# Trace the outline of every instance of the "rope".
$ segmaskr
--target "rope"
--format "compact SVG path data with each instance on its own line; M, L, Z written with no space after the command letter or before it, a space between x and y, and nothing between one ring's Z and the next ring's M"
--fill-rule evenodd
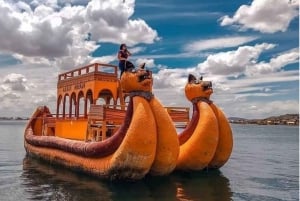
M140 91L133 91L129 93L129 95L130 97L139 96L144 98L149 101L154 97L154 94L152 92Z
M210 98L202 97L196 97L192 99L191 102L194 103L199 103L197 102L201 101L205 102L209 104L213 103L214 102L208 99Z

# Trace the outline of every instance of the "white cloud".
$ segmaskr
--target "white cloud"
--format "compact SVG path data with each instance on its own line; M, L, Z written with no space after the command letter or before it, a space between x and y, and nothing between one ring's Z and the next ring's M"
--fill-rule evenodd
M132 46L141 43L152 43L158 39L157 32L147 25L146 22L140 19L131 19L134 10L135 0L127 0L124 4L122 1L106 0L102 1L94 0L88 2L84 5L67 6L60 8L58 4L62 4L65 2L49 1L37 1L29 3L21 2L14 4L10 1L0 0L0 22L1 26L0 33L0 39L1 43L0 50L1 54L11 54L15 56L23 62L49 64L57 66L61 66L65 69L72 68L87 63L91 60L90 53L100 46L96 42L126 43Z
M203 53L187 52L181 52L183 53L167 54L156 54L142 55L138 56L140 57L134 56L131 58L139 58L143 57L141 58L154 59L165 59L180 58L184 58L199 57L203 57L207 56L207 53Z
M262 43L264 44L260 44L253 46L241 46L236 50L224 52L217 53L213 55L209 55L206 60L202 63L197 66L200 72L211 74L226 75L234 75L236 76L244 73L248 66L252 66L257 63L258 58L263 51L274 48L276 46L273 44Z
M57 72L55 68L38 66L31 64L27 65L23 64L15 65L17 66L12 65L5 68L0 68L0 112L1 116L25 116L29 117L37 106L44 105L49 106L52 112L55 113L56 99L56 92Z
M103 64L107 63L111 63L111 62L116 60L116 56L104 56L100 57L93 57L93 59L89 62L92 63L105 63Z
M1 86L0 84L0 88L1 88L6 92L20 91L24 91L28 89L27 85L27 81L24 75L13 73L6 75L3 79Z
M296 48L289 51L281 53L281 54L273 58L271 58L270 62L259 62L253 65L249 65L246 70L246 75L252 76L258 74L267 74L278 71L285 66L289 64L291 64L299 62L299 50L300 49Z
M226 85L231 89L235 89L233 90L238 93L243 92L249 90L255 90L262 89L262 87L256 85L260 85L263 84L269 87L270 89L270 84L286 82L291 82L299 80L298 73L297 69L293 71L282 71L270 73L266 77L264 74L258 75L254 77L246 77L239 79L229 80L225 80L227 81ZM252 87L255 86L255 88L250 88L248 87Z
M136 47L128 48L129 50L133 55L131 56L134 56L134 54L139 53L145 51L146 48L145 47L137 46Z
M138 65L145 63L146 64L146 68L152 68L156 66L155 61L154 63L154 59L146 59L140 58L138 59L137 59L135 63Z
M154 77L154 88L161 89L166 88L170 89L175 89L177 90L183 88L187 80L187 76L189 71L188 69L163 69L158 72L158 73L153 75Z
M257 39L257 37L251 36L244 37L242 36L237 36L233 37L228 37L209 39L205 40L195 41L191 43L186 45L184 48L185 51L192 52L210 49L218 49L231 47L235 47L252 41Z
M212 95L212 99L218 106L222 107L225 112L228 116L238 116L246 118L264 118L269 116L290 113L298 113L298 107L294 107L299 104L297 95L299 88L296 87L291 89L287 83L299 82L299 73L298 69L293 71L283 71L268 73L267 76L264 74L258 75L251 77L245 77L238 79L227 79L226 76L216 78L212 75L209 79L213 80L214 95ZM276 102L277 109L273 108ZM280 84L281 88L277 88ZM291 94L295 95L292 98Z
M227 116L237 116L250 119L255 118L265 118L271 116L286 114L298 114L299 102L295 100L273 101L248 101L250 100L242 101L240 100L238 104L234 103L237 106L235 107L228 105L223 108L227 108L230 107L231 111L227 110Z
M251 29L265 33L274 33L279 31L283 32L286 31L292 19L298 16L299 4L299 0L262 0L253 0L250 6L246 5L242 5L236 12L233 17L225 16L221 19L221 26L236 25L240 26L241 30Z

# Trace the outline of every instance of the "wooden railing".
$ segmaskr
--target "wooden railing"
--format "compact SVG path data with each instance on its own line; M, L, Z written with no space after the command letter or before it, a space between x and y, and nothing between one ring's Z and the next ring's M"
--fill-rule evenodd
M87 130L86 141L100 141L104 140L114 132L114 130L122 124L125 118L126 110L111 108L107 106L103 105L92 105L91 104L90 109L88 116L88 126Z
M95 63L79 68L73 70L58 75L58 81L60 81L83 75L91 73L104 73L111 74L115 76L117 76L117 66L112 65L108 64Z
M190 108L186 107L165 107L167 111L170 116L176 127L181 128L185 128L189 122L190 121L189 112Z

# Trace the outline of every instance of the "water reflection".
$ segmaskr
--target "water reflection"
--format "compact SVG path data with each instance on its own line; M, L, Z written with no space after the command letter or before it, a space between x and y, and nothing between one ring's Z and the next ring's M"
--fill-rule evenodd
M223 201L232 200L232 193L230 187L229 180L219 171L205 171L197 173L174 173L167 177L147 177L141 181L133 182L113 182L102 180L82 174L73 172L60 166L52 166L46 163L26 156L23 161L23 172L21 176L23 186L28 195L27 199L32 200L70 200L74 201L87 200L120 200L124 201L129 200L154 201L152 200L169 201L175 200L216 201Z
M188 173L177 173L171 176L171 177L176 184L177 189L177 193L176 197L180 200L189 200L210 201L220 201L218 200L227 201L232 200L232 192L231 192L229 180L225 177L222 174L219 170L211 170L207 171Z
M23 172L21 176L22 184L24 185L25 191L29 193L29 197L26 199L33 200L49 200L53 201L70 200L78 201L83 200L102 200L104 201L111 200L111 194L105 184L85 175L77 174L71 171L60 166L52 166L47 163L26 156L23 161Z

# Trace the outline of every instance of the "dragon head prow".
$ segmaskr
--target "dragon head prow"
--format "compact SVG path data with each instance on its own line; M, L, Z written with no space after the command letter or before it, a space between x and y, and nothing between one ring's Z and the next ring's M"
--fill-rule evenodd
M204 98L209 99L211 94L213 93L212 84L212 82L210 81L203 81L203 77L201 76L198 80L194 75L190 74L189 74L188 78L188 82L185 87L185 94L188 100L192 101L195 98L201 97Z
M133 68L128 69L122 74L120 82L121 82L121 86L123 91L128 92L137 91L152 92L153 80L152 76L152 72L144 69L144 66L141 66L143 67L137 69Z

